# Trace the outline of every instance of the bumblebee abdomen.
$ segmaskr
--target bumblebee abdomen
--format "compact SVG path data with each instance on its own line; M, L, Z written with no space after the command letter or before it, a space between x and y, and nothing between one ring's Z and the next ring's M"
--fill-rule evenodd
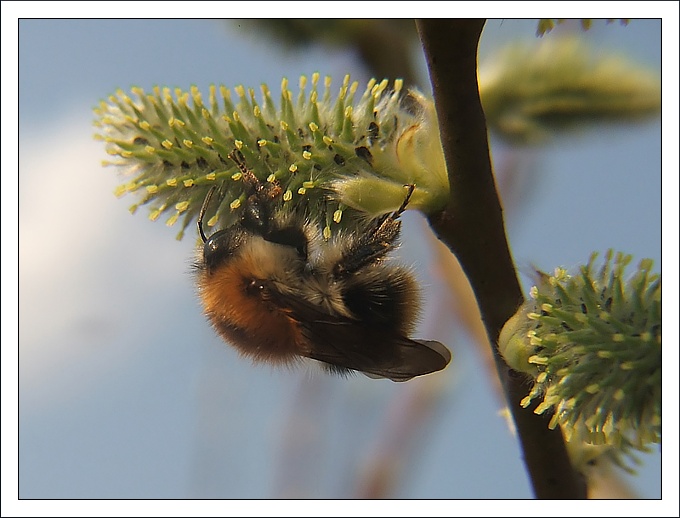
M394 265L374 265L364 269L359 273L348 279L343 296L345 304L358 321L367 326L394 330L406 336L413 331L420 311L419 288L412 272L406 268Z

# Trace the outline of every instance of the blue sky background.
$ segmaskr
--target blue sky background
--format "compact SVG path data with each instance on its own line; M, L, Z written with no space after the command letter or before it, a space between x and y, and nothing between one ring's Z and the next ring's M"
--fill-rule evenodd
M276 93L283 75L291 79L316 71L333 76L336 85L348 71L362 83L368 78L351 55L322 48L289 52L233 22L205 20L23 20L19 26L19 253L20 497L25 498L351 498L401 403L414 393L410 386L360 377L332 379L310 367L288 372L250 364L221 342L205 322L196 299L190 271L194 243L190 232L182 242L175 241L176 229L148 220L144 207L132 216L126 211L134 198L115 199L112 192L119 180L113 168L102 168L103 145L92 140L92 107L117 88L196 85L205 92L210 83L256 87L265 81ZM518 265L535 264L545 269L583 264L592 251L611 248L654 259L657 271L661 266L661 127L659 118L636 126L602 127L521 154L493 141L495 161L514 158L537 171L537 180L508 214L509 242ZM419 216L406 214L402 258L417 267L428 290L426 312L419 336L440 340L453 348L455 360L433 385L440 395L430 418L420 430L391 495L395 498L444 499L530 498L532 494L516 442L498 413L502 405L469 338L436 309L440 298ZM654 70L661 70L660 21L635 19L628 27L600 23L582 36L597 47L622 53ZM481 59L518 37L534 42L535 21L490 20L482 36ZM643 457L638 477L623 477L642 498L658 498L662 489L659 451Z

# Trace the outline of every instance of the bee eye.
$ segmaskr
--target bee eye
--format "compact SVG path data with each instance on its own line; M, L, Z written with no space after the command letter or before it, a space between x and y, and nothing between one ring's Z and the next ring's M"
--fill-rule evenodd
M246 292L251 296L256 296L264 300L269 300L270 296L270 290L268 287L266 282L261 280L255 279L251 279L246 288Z
M205 243L203 250L203 257L204 263L209 272L213 270L226 261L234 254L240 244L246 236L244 231L236 227L219 231L210 236Z

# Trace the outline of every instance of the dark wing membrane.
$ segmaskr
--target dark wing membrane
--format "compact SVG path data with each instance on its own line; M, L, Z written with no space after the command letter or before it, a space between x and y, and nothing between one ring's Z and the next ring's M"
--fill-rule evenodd
M314 325L311 330L315 337L314 345L309 357L329 364L337 368L356 370L364 373L370 377L388 378L396 382L406 381L414 377L439 371L446 367L451 359L451 355L447 348L438 342L428 341L417 341L401 336L384 333L366 333L358 339L356 335L357 331L339 333L325 325ZM347 341L339 341L338 336L347 335Z
M322 308L304 299L288 294L284 295L272 289L270 293L273 302L298 323L306 342L304 356L326 363L330 372L343 373L348 369L362 372L370 376L387 378L396 381L406 381L416 376L424 375L444 369L451 359L451 354L445 346L435 341L413 340L395 333L392 328L363 325L361 321L324 312Z

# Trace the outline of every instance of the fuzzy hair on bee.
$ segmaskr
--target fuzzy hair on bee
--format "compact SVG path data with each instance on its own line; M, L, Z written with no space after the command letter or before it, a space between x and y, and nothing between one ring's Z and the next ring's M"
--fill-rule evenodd
M243 355L256 361L274 364L292 364L303 358L318 360L328 372L343 374L359 371L371 377L386 378L399 382L444 369L452 358L449 350L439 342L411 339L420 308L420 288L409 268L390 262L386 256L398 246L401 223L399 219L415 187L411 185L402 205L397 211L366 221L360 230L340 230L329 240L323 239L320 225L302 211L283 211L278 203L282 189L275 183L259 181L246 166L240 153L236 150L230 156L242 171L249 193L238 222L209 236L204 234L203 219L217 186L208 193L199 214L197 225L203 244L196 266L198 291L206 316L219 335Z

